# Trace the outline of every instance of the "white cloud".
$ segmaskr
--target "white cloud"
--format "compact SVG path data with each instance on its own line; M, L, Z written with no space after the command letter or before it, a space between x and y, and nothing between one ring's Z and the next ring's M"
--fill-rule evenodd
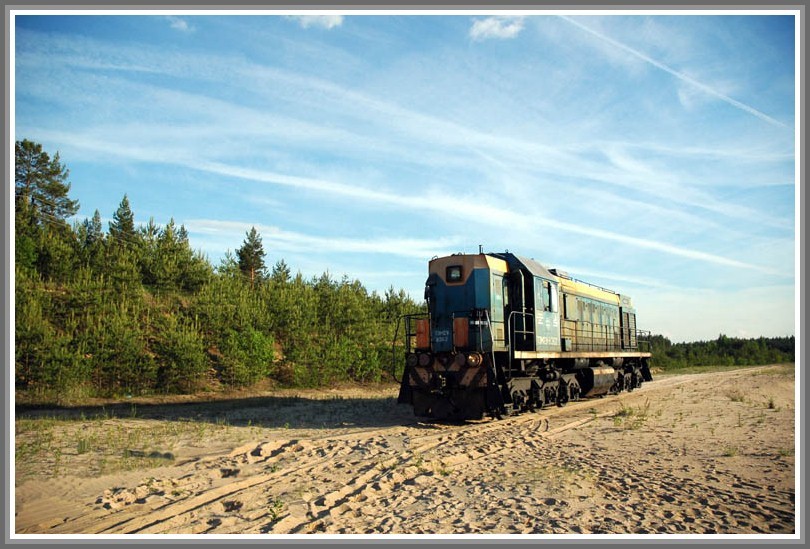
M182 112L197 107L209 119L206 124L218 123L217 132L222 132L225 120L239 120L231 131L267 136L284 134L286 139L329 147L351 148L390 156L392 152L402 161L432 162L439 165L466 161L462 151L485 151L486 158L521 169L544 173L555 178L570 177L606 183L623 194L623 187L635 191L642 185L646 194L683 207L698 208L734 218L749 219L754 213L748 208L712 198L712 194L695 188L680 175L631 156L628 144L594 143L595 151L611 160L608 166L574 150L502 132L491 133L445 118L410 109L397 103L319 78L299 75L284 70L217 56L171 56L163 52L125 48L118 50L112 66L109 60L94 59L92 52L104 51L103 45L95 42L65 43L57 42L35 53L36 57L17 59L28 66L53 62L55 49L59 54L58 62L72 66L158 72L183 77L210 78L214 75L236 81L243 80L264 89L271 89L302 104L310 103L319 110L340 109L342 116L351 117L359 123L348 129L328 128L288 117L273 116L190 94L160 92L158 104L165 105L167 100L173 100ZM54 83L43 79L29 84L29 91L42 88L41 94L54 95ZM781 228L791 221L775 219L767 214L757 213L758 217L769 225ZM398 142L411 139L431 146L418 150L410 143L404 147ZM379 128L386 132L386 139L377 141L368 132ZM66 86L62 81L61 99L81 86ZM685 82L679 83L707 99L711 97ZM99 80L99 88L109 92L110 79ZM151 93L148 85L137 88L138 94ZM43 36L31 43L39 44L52 38ZM125 81L121 90L121 97L132 83ZM83 73L81 84L87 86L89 78ZM86 95L79 94L78 101L87 100ZM357 130L361 123L367 124L362 131ZM207 67L203 73L193 67ZM571 172L570 166L576 166L576 174Z
M273 226L239 221L228 221L208 219L192 219L183 223L191 234L219 237L227 237L230 242L242 237L254 226L260 234L264 244L276 251L295 252L305 248L309 253L327 253L338 249L342 253L378 254L391 255L419 259L436 255L447 255L456 247L462 244L462 239L451 237L425 239L384 237L380 238L352 238L332 236L318 236L283 230Z
M302 28L306 29L312 27L316 28L331 29L342 25L343 21L343 15L304 15L286 16L288 19L297 21Z
M470 37L474 40L483 40L492 38L503 39L509 39L514 38L523 30L523 17L519 16L496 16L485 19L475 20L470 30Z
M529 214L523 214L476 200L471 200L456 196L437 194L421 197L408 196L379 191L372 191L349 185L311 178L298 177L210 162L194 162L186 167L229 176L286 186L327 192L332 194L374 202L416 209L422 211L435 211L465 219L484 220L498 220L498 225L507 220L512 226L536 229L549 228L626 244L633 246L720 265L753 270L769 274L779 274L774 269L696 250L681 247L645 238L634 237L615 232L547 218L539 218Z
M679 103L687 110L693 110L705 103L707 98L705 94L702 93L694 87L686 85L679 85L677 92Z
M171 28L183 32L189 32L193 31L193 27L190 26L186 20L178 17L172 16L167 16L166 18L170 23Z
M406 195L380 190L376 190L318 178L294 176L205 160L200 158L189 159L171 152L150 147L116 143L111 139L104 139L60 132L41 131L41 135L57 141L69 142L76 147L104 152L129 159L178 165L214 174L294 188L318 191L347 198L419 211L433 211L467 220L490 220L498 226L505 224L528 231L541 231L549 228L574 234L592 237L713 264L756 271L768 274L780 274L775 269L666 243L649 238L635 237L617 232L559 220L549 217L538 217L530 213L521 213L475 198L433 192L420 196Z

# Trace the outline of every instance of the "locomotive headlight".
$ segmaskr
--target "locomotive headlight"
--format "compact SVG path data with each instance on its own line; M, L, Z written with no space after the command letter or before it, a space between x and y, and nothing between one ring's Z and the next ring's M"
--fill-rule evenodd
M430 365L432 361L431 356L429 353L420 353L418 357L418 362L420 366L425 367L429 366Z
M412 353L411 353L407 355L406 360L406 365L409 367L414 367L416 366L418 362L418 358L416 354Z
M459 367L463 367L464 366L466 362L466 358L464 354L460 353L455 356L454 361Z
M473 367L477 367L482 364L483 358L481 354L477 353L469 353L466 358L468 366Z

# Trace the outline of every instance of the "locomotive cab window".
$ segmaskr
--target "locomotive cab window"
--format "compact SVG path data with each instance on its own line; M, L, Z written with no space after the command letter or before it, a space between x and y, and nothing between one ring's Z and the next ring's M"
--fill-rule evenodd
M539 278L535 278L535 291L537 298L538 306L542 305L542 310L549 312L557 312L557 302L555 289L550 282Z
M563 294L564 312L564 316L566 320L577 320L576 312L577 304L576 299L573 295L567 294Z
M559 311L558 299L558 295L556 285L551 285L549 282L549 291L550 303L551 311L555 313Z
M543 299L546 311L557 312L556 301L556 294L553 290L551 283L548 281L544 281L543 286Z
M446 270L446 282L451 283L461 282L462 278L462 266L449 266Z

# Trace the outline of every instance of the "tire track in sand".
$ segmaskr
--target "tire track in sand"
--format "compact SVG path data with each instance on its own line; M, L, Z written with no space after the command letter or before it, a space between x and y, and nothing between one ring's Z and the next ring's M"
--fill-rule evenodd
M48 532L147 533L420 533L455 533L493 531L532 533L638 531L671 532L674 524L684 524L689 531L710 532L712 519L725 528L750 528L750 524L733 506L755 504L755 496L743 497L736 491L710 490L696 481L628 478L623 471L637 464L605 461L597 444L590 450L555 442L569 433L615 413L615 406L651 393L694 383L695 375L658 379L631 393L571 403L562 408L546 408L539 412L459 425L421 423L289 440L272 440L245 445L224 456L217 456L182 465L176 476L168 475L133 488L107 490L89 513L54 527ZM559 464L560 469L588 469L591 478L572 477L573 494L540 493L538 478L546 463ZM760 499L757 522L769 520L783 528L790 518L779 505L785 494L775 494L772 501ZM708 517L702 517L691 504L659 516L649 516L649 502L688 499L699 502L705 499ZM514 470L505 475L497 472L506 459L514 461ZM583 504L581 499L588 490L598 492ZM599 516L595 509L605 505L606 512Z

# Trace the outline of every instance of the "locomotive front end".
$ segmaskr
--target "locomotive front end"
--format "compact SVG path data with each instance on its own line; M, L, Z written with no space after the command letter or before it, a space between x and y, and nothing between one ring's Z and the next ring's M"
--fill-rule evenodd
M504 344L504 296L503 277L507 268L505 261L482 254L476 255L456 255L435 259L430 262L425 294L429 312L426 318L410 318L411 327L407 330L413 334L413 345L406 354L406 364L399 401L412 404L417 416L441 419L480 419L487 409L487 391L493 384L492 352Z

